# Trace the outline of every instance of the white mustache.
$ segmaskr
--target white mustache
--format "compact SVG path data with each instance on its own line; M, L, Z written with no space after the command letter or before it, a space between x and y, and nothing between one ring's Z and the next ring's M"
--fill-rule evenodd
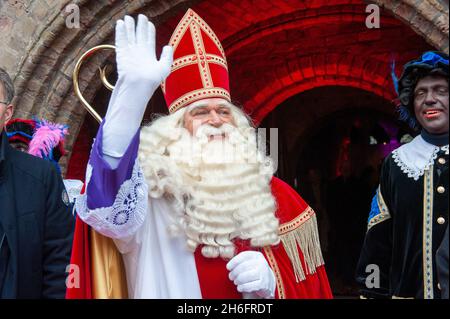
M208 124L203 125L198 128L196 133L196 137L200 139L203 138L201 137L206 138L212 135L218 135L227 134L227 135L235 131L236 129L235 127L230 124L226 123L219 127L215 127Z

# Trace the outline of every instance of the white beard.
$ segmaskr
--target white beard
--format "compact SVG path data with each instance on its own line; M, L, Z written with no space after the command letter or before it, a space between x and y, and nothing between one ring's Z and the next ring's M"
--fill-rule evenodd
M259 247L278 243L278 220L275 216L276 204L271 192L270 185L273 169L269 158L258 152L256 145L256 136L253 128L238 129L230 125L224 125L219 129L206 126L200 127L194 138L183 128L175 140L166 144L165 151L161 154L148 154L149 142L155 146L155 129L141 132L141 144L145 144L140 153L140 161L146 161L143 165L144 174L151 189L150 196L155 197L166 196L171 199L177 213L173 218L174 222L170 230L174 234L185 234L187 238L187 247L194 252L198 245L203 245L202 254L206 257L215 257L232 258L235 253L233 238L249 239L252 246ZM208 141L208 135L227 133L227 139ZM143 150L147 150L146 154L142 154ZM165 127L165 129L177 129Z

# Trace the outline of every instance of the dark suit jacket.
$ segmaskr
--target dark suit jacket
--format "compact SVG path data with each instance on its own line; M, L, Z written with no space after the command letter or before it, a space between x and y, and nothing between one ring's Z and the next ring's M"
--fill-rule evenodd
M51 163L18 151L12 148L8 143L5 133L1 133L0 140L0 297L5 298L65 298L65 288L66 268L70 261L71 248L74 225L74 219L70 211L66 192L61 177Z

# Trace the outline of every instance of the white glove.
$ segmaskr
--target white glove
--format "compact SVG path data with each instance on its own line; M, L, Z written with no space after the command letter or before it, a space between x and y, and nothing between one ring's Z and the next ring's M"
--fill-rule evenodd
M169 75L173 59L173 48L169 45L164 47L159 61L157 60L155 50L155 26L143 15L139 15L136 28L134 18L125 15L124 21L119 19L116 24L115 43L118 78L109 103L103 130L103 153L114 158L122 157L141 123L147 105L151 97L160 84Z
M274 298L275 292L275 277L265 258L262 253L255 251L244 251L235 256L228 262L226 266L229 271L229 279L233 281L236 286L238 291L244 294L244 297L251 298Z

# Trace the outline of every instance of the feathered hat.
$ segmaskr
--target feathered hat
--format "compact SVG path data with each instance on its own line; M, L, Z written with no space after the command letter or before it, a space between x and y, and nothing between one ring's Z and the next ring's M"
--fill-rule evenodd
M36 128L29 146L28 154L48 160L55 164L56 168L60 171L60 168L58 162L61 157L65 155L64 143L68 130L68 126L43 120L36 120Z

